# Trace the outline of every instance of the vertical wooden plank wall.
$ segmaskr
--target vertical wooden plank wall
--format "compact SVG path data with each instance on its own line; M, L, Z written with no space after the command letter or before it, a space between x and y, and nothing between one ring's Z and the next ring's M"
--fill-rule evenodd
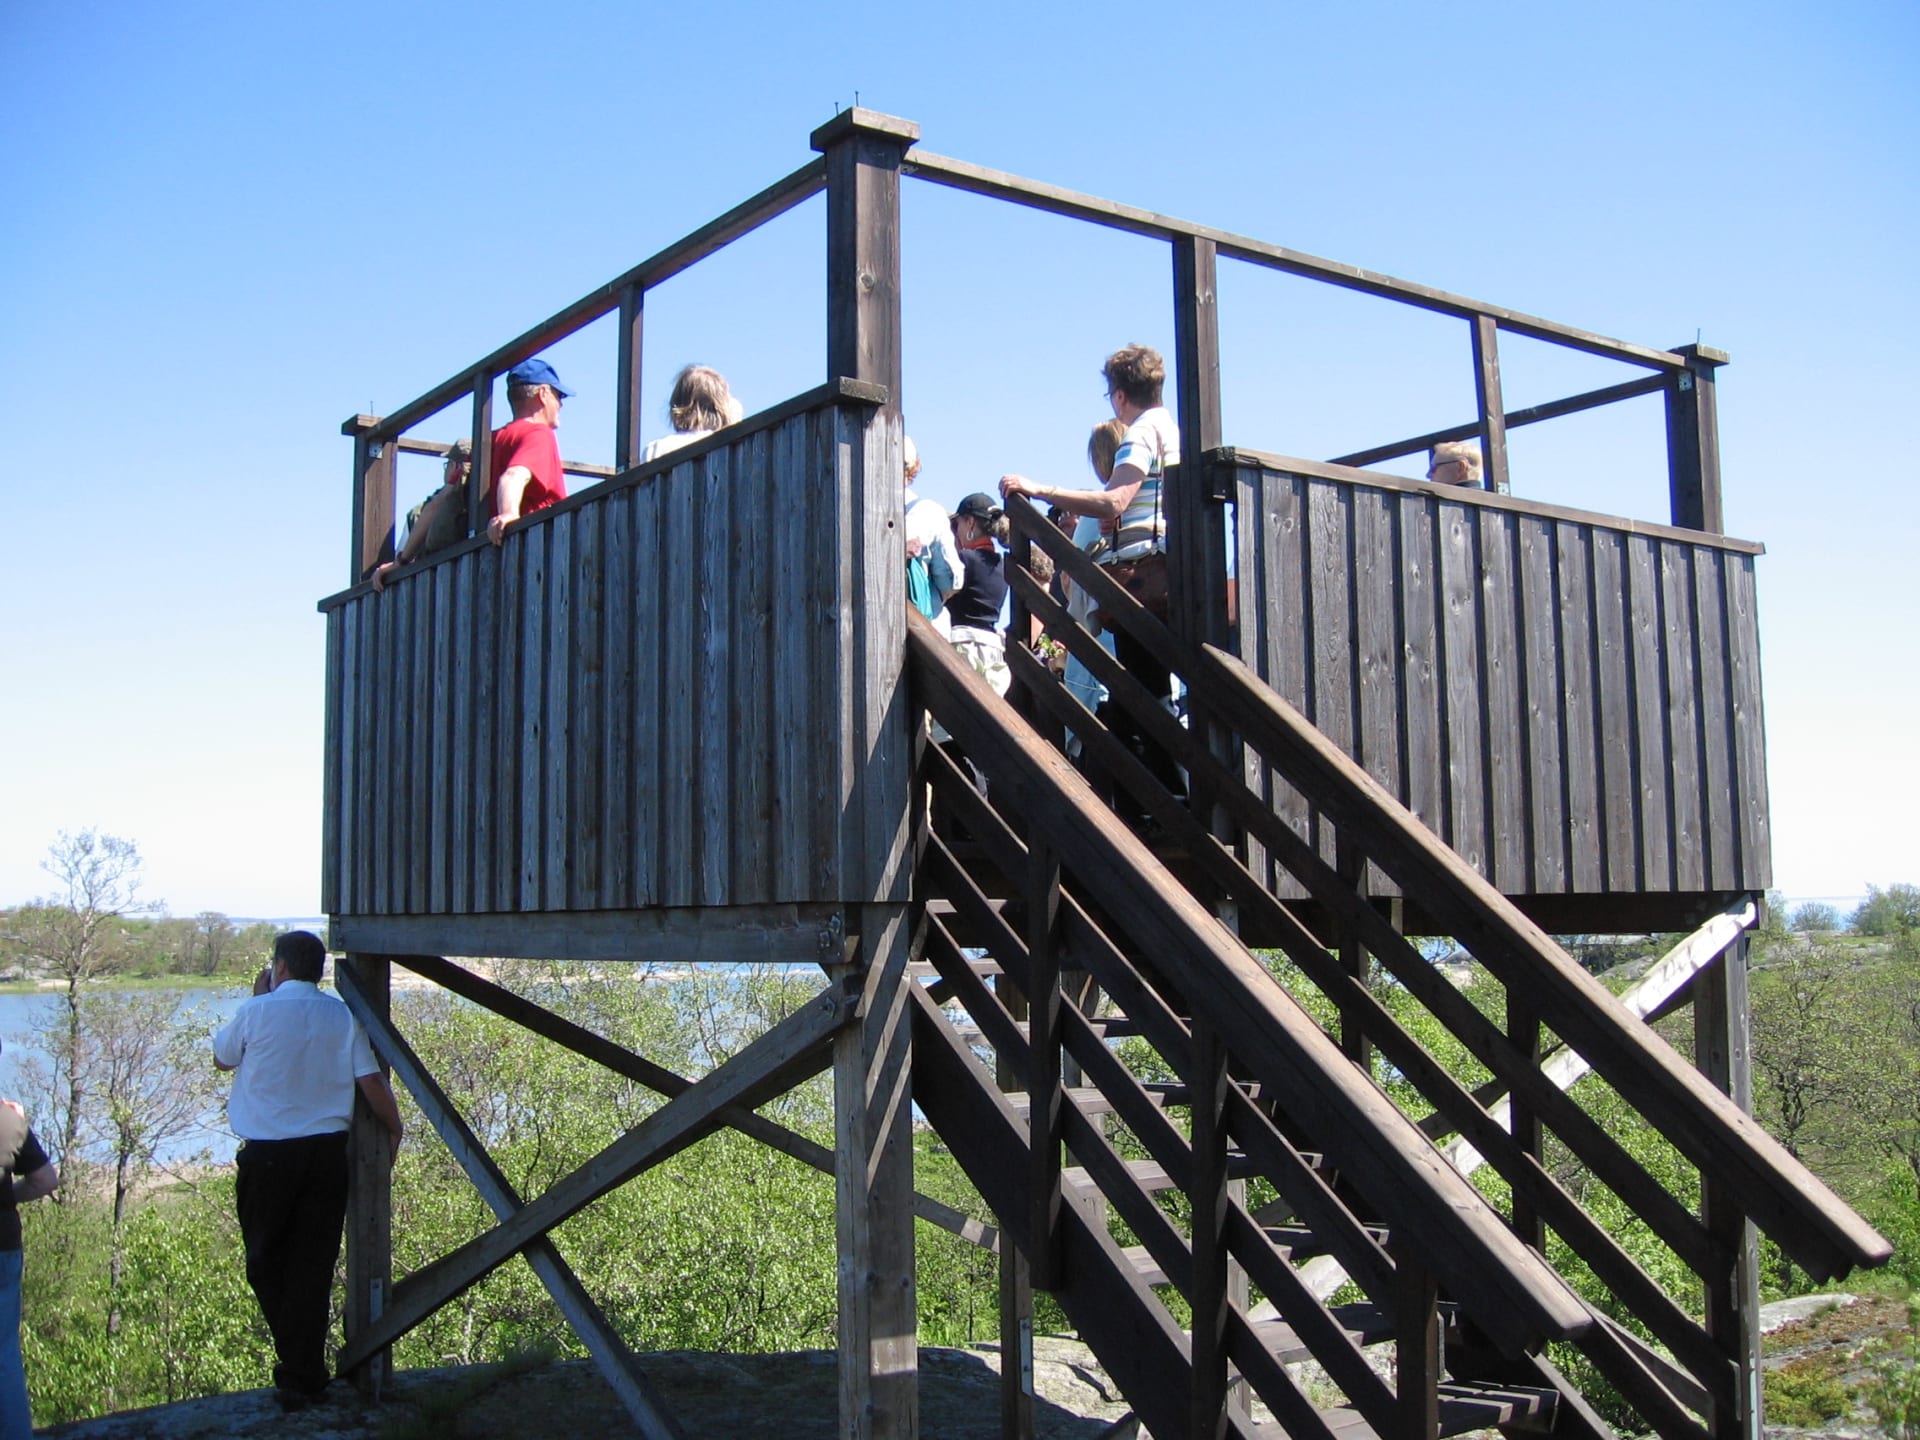
M1245 462L1235 470L1241 656L1506 894L1691 892L1763 889L1770 880L1752 554L1549 507L1481 503L1473 495L1296 474ZM1332 841L1281 779L1259 776L1278 812L1333 859Z
M330 914L412 914L905 899L904 830L896 797L906 792L903 578L898 565L867 565L869 553L893 554L900 499L899 421L862 402L837 401L792 415L637 482L615 482L510 536L399 580L381 595L360 589L329 605L325 899Z

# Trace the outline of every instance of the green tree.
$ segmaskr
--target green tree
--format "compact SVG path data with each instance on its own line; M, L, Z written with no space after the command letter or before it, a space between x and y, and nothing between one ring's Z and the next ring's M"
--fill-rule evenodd
M1853 913L1848 924L1855 934L1873 936L1887 936L1920 928L1920 886L1908 884L1894 884L1884 889L1869 884L1867 898Z
M81 1036L81 986L118 969L125 956L122 918L142 906L138 896L141 860L134 842L90 829L72 835L61 831L41 867L56 881L55 892L13 913L5 939L9 949L48 968L64 982L66 1036L63 1113L57 1137L59 1163L76 1150L88 1079Z
M1791 928L1798 933L1830 933L1842 929L1842 921L1838 911L1832 906L1823 902L1809 902L1794 908L1791 920Z

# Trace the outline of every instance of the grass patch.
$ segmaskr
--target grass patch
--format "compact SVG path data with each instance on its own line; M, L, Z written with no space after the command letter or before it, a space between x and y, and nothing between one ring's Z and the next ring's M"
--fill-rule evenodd
M429 1395L410 1400L412 1414L392 1417L380 1425L379 1440L444 1440L459 1433L457 1422L464 1413L489 1392L508 1381L551 1364L559 1357L558 1347L549 1340L541 1340L515 1347L501 1361L468 1368Z

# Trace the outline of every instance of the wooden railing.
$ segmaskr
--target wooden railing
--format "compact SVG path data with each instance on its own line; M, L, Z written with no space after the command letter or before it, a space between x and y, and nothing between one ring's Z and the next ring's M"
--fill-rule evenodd
M1217 260L1224 257L1463 320L1469 325L1477 414L1474 421L1339 456L1330 463L1360 465L1421 452L1444 440L1478 438L1482 444L1486 488L1502 494L1510 490L1506 430L1653 393L1665 394L1672 524L1716 533L1723 523L1713 376L1728 355L1698 344L1663 350L1614 339L1495 305L1125 204L998 172L914 147L904 158L904 173L924 180L1117 230L1171 241L1182 454L1196 457L1221 444L1218 320L1215 286ZM1503 402L1498 337L1504 331L1655 372L1615 385L1508 412Z
M1761 547L1747 542L1254 452L1225 450L1206 459L1230 478L1236 504L1240 621L1233 649L1257 674L1503 893L1524 896L1699 894L1702 919L1732 893L1762 891L1772 884L1754 565ZM1299 794L1263 775L1282 814L1332 862L1335 842ZM1399 892L1376 872L1376 894Z
M475 538L379 594L363 584L321 603L329 624L323 905L334 916L476 915L784 904L904 895L900 810L907 787L902 666L904 581L898 558L900 431L877 386L841 380L529 517L501 547Z

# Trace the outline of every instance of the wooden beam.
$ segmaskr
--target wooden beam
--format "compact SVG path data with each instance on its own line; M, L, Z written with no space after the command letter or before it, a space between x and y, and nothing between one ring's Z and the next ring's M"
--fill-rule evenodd
M753 964L813 967L822 957L823 936L836 928L839 905L777 905L461 915L347 915L333 917L329 926L336 943L352 949L407 956L450 955L627 962L638 965Z
M466 531L469 536L485 536L495 503L491 492L494 374L483 367L474 373L472 380L470 434L472 461L466 493L467 515Z
M825 156L827 193L827 367L829 375L844 375L886 386L891 413L899 415L901 400L900 214L899 182L901 157L920 132L914 123L855 107L815 130L810 143Z
M1706 1330L1731 1363L1734 1381L1729 1393L1714 1394L1709 1421L1714 1440L1760 1440L1762 1422L1759 1266L1757 1235L1745 1209L1746 1197L1726 1176L1702 1174L1701 1203L1702 1220L1727 1246L1733 1260L1725 1274L1705 1277ZM1749 1009L1747 941L1743 932L1696 985L1695 1036L1697 1062L1705 1078L1745 1113L1752 1108L1751 1022Z
M522 1209L524 1202L432 1075L393 1026L389 1017L361 982L349 974L340 977L340 993L368 1033L377 1053L387 1062L497 1219L505 1221ZM526 1246L526 1258L573 1329L589 1349L601 1374L619 1397L646 1440L684 1440L685 1434L638 1364L636 1358L547 1237L542 1235Z
M409 1330L520 1250L601 1196L647 1168L683 1151L721 1125L720 1113L730 1106L756 1107L820 1071L828 1062L831 1039L852 1015L854 999L830 987L554 1185L507 1220L416 1273L394 1293L385 1312L355 1346L342 1353L341 1366L348 1369Z
M393 956L405 968L580 1055L670 1098L686 1092L694 1082L463 968L437 956ZM729 1107L721 1114L725 1125L829 1176L835 1173L835 1156L827 1147L741 1107ZM916 1216L990 1252L999 1248L997 1229L931 1197L916 1192L913 1201Z
M1720 458L1715 391L1715 373L1726 356L1697 345L1679 346L1675 352L1684 358L1687 367L1671 376L1667 392L1667 410L1671 512L1675 526L1717 533L1723 528Z
M1485 489L1500 494L1510 493L1505 417L1498 346L1498 324L1490 315L1476 315L1471 322L1479 437L1481 442Z
M383 558L391 558L396 508L393 451L374 437L373 427L379 423L378 417L358 416L347 422L354 440L350 586L360 584Z
M1505 431L1636 397L1666 390L1669 382L1666 374L1648 376L1504 413L1502 423ZM1458 425L1336 457L1325 463L1336 466L1365 467L1383 461L1426 451L1441 443L1469 439L1480 433L1478 421Z
M380 1316L392 1284L391 1178L393 1154L388 1129L374 1117L364 1098L355 1092L348 1150L350 1179L347 1227L347 1274L345 1336L349 1345ZM345 955L335 962L335 984L369 1032L387 1023L391 993L391 967L386 957L374 955ZM391 1349L381 1348L351 1373L360 1392L378 1399L392 1371Z
M1057 861L1042 841L1029 845L1025 864L1027 923L1026 980L1029 1014L1029 1060L1027 1070L1030 1198L1033 1206L1028 1254L1033 1284L1043 1289L1058 1288L1058 1251L1053 1242L1061 1203L1062 1009L1059 954L1054 942L1060 907L1060 871Z
M616 393L616 422L614 452L614 471L627 469L638 461L643 452L642 436L643 418L641 411L645 290L639 283L630 283L620 289Z
M857 1017L833 1037L838 1252L839 1434L851 1440L912 1440L918 1433L915 1267L911 1205L913 1170L911 1031L908 994L918 988L906 973L911 951L906 905L864 905L860 907L847 961L828 968L859 1000Z
M1428 287L1135 207L1000 172L915 147L906 154L905 173L925 180L1129 232L1170 240L1182 236L1212 240L1222 255L1434 311L1468 317L1479 313L1495 319L1507 330L1571 348L1664 371L1678 368L1683 362L1673 353L1617 340Z

